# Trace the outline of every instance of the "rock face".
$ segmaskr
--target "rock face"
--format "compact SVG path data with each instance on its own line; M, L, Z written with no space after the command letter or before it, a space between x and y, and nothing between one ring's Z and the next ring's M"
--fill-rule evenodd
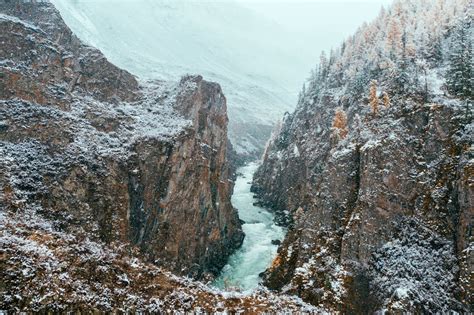
M466 110L470 101L446 92L445 61L434 62L420 80L427 83L420 91L394 85L394 80L385 73L372 70L371 75L390 96L390 107L384 107L381 99L376 101L381 107L375 115L368 105L369 79L362 94L351 91L356 81L348 79L340 84L331 83L338 71L359 61L335 55L331 67L323 63L318 70L320 74L302 94L296 111L284 118L281 128L277 130L264 155L263 164L255 175L253 188L259 195L262 202L282 215L288 212L289 231L272 266L265 273L265 283L268 287L301 296L305 301L349 313L366 313L384 309L396 312L440 312L450 310L465 312L472 311L472 223L474 211L474 169L472 143L474 138L472 118ZM377 21L359 31L353 39L354 43L372 32ZM380 49L375 39L366 43L361 50ZM336 111L344 111L343 128L336 123ZM420 73L408 71L413 79ZM448 46L446 37L439 41ZM382 20L390 17L382 13ZM462 6L458 12L466 12ZM365 69L363 64L358 69Z
M199 76L184 77L179 83L159 82L138 82L135 77L109 63L99 51L83 44L69 30L54 7L48 3L23 3L16 1L0 1L0 116L0 149L2 160L0 170L2 218L32 213L50 221L55 229L108 244L119 242L140 249L140 254L148 260L178 273L199 278L217 274L226 262L227 258L242 242L243 235L236 211L230 202L233 185L228 163L226 100L218 84L205 81Z

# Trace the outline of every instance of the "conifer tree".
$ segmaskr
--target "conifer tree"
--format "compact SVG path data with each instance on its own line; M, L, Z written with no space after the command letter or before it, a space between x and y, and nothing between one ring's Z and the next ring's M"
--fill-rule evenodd
M377 82L376 80L372 80L370 83L369 96L369 104L372 110L373 115L377 115L378 111L378 106L379 100L377 94Z
M422 90L423 100L425 103L428 102L429 91L428 90L428 73L427 71L429 67L425 59L417 59L415 63L416 63L416 67L417 71L415 76L416 84L419 85L421 84L423 86L420 86L421 90ZM423 75L423 82L419 82L418 77L418 72L421 72Z
M348 132L347 121L347 116L343 109L341 108L337 108L335 114L333 121L333 125L332 126L338 138L339 139L343 139L347 136Z
M469 35L472 30L470 30L472 22L467 20L460 23L458 27L454 30L452 46L448 61L449 65L447 76L447 83L449 91L453 94L463 99L472 98L472 62L473 58L472 51L472 37Z
M473 91L472 80L473 72L472 65L473 61L472 44L472 36L473 32L472 27L472 15L466 14L465 19L459 23L457 27L453 30L451 47L450 48L450 54L448 57L448 61L449 67L447 73L447 87L449 92L465 101L466 113L466 117L471 117L470 108L473 96Z
M329 68L329 64L325 51L322 51L321 55L320 56L320 74L321 78L325 79L327 76Z
M389 108L391 104L389 96L387 92L383 92L382 96L382 100L383 104L385 107L385 108Z
M387 38L386 45L388 50L390 54L390 58L393 60L397 60L401 56L403 48L402 37L402 32L399 20L395 17L392 17L388 23Z

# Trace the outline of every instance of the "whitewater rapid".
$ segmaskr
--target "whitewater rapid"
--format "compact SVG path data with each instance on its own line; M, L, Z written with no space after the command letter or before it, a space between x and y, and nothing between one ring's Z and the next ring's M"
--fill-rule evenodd
M238 176L236 180L232 201L233 206L238 209L239 218L246 222L242 226L245 233L245 238L241 248L230 257L228 263L223 269L221 274L214 283L215 286L222 289L239 287L242 290L249 290L257 287L260 281L259 274L265 270L271 263L277 252L278 245L272 245L272 240L282 240L286 231L274 223L274 215L265 209L254 205L255 200L254 195L250 190L252 178L254 173L258 167L258 164L254 162L238 169Z

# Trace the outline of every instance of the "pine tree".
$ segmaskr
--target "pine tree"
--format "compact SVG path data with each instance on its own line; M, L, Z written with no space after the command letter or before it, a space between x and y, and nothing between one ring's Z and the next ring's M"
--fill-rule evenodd
M347 121L347 117L346 113L341 109L343 108L337 108L335 114L333 121L333 125L332 126L338 139L343 139L347 136L348 132Z
M370 83L369 96L369 104L372 110L373 115L377 115L378 111L378 106L379 100L377 94L377 82L376 80L372 80Z
M449 67L447 73L447 87L449 92L465 101L465 115L467 120L470 120L471 116L471 109L473 94L472 78L473 74L472 64L473 60L472 47L472 36L473 32L472 27L472 15L468 12L463 20L454 28L452 36L452 44L450 48L450 54L448 60Z
M320 74L321 78L325 79L327 77L329 70L329 62L326 56L325 50L324 52L323 50L320 56Z
M385 108L389 108L391 104L389 96L387 92L383 92L382 96L382 100L383 104L385 107Z
M417 72L415 76L416 80L416 84L418 85L422 84L421 88L422 90L423 101L426 103L428 102L428 98L429 94L428 89L428 75L427 71L428 69L428 65L425 59L417 59L416 62L416 66ZM418 77L418 71L422 73L424 78L423 82L419 82Z
M473 58L472 49L472 20L467 16L453 31L452 40L452 44L450 48L450 53L448 60L449 68L447 74L447 86L450 93L465 100L472 99L473 95L472 86L472 62Z

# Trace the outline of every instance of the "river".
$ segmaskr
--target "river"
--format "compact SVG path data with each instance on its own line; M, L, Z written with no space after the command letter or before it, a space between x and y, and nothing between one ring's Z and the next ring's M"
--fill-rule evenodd
M232 203L238 210L239 218L246 222L241 226L245 234L245 238L241 248L236 251L229 259L228 264L224 267L220 276L215 280L214 285L219 288L224 289L231 287L237 287L243 290L250 290L257 287L260 280L259 274L265 270L271 263L276 254L278 246L272 244L272 240L283 240L286 231L283 227L277 226L274 222L274 215L265 209L254 205L255 200L254 195L250 190L252 178L254 173L258 167L258 163L254 162L237 169L238 175L235 183L234 192L232 198Z

